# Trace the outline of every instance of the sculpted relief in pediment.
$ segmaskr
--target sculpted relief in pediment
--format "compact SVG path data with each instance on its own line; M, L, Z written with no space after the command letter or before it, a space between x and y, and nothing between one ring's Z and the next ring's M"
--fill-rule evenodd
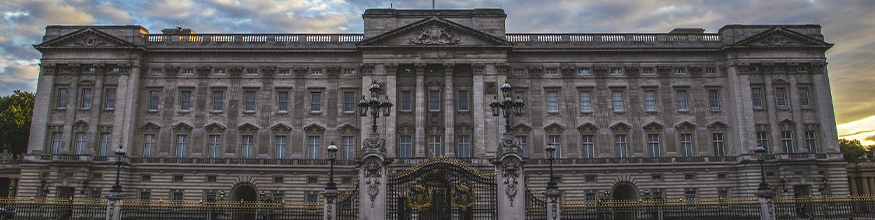
M441 28L434 24L429 27L421 29L418 33L410 37L409 40L411 43L421 45L452 45L458 43L459 39L449 30L445 28Z

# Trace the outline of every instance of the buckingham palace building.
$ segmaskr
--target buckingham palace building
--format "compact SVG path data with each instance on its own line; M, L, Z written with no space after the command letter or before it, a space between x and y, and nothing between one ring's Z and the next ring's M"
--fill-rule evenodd
M538 33L506 33L507 14L501 9L429 10L369 9L363 13L364 33L320 34L270 34L196 33L197 27L164 29L158 34L136 25L49 25L41 42L33 46L42 54L29 144L17 185L19 197L105 197L115 182L118 165L120 183L127 198L173 200L215 199L320 202L331 171L340 191L351 190L361 183L363 143L375 134L381 134L387 172L399 172L435 158L450 158L476 170L493 173L500 140L510 136L521 151L525 182L532 192L542 191L550 179L549 157L554 156L553 172L564 200L636 199L645 195L667 199L753 196L761 177L757 145L765 148L763 176L780 196L839 195L849 194L845 160L840 154L825 52L833 45L825 41L819 25L727 25L712 33L700 28L678 28L661 33ZM392 108L375 118L359 103L392 103ZM512 107L513 114L492 108L507 101L525 104ZM328 145L337 146L336 163L330 172ZM127 154L120 166L114 154L121 147ZM553 154L544 153L548 145L556 149ZM372 87L382 88L381 94L372 94Z

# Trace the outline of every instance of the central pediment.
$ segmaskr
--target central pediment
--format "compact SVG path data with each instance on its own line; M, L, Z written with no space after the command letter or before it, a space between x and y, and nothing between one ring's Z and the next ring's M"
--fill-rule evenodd
M469 27L444 19L437 17L430 17L373 37L362 41L356 45L361 48L400 47L509 47L512 45L509 41Z

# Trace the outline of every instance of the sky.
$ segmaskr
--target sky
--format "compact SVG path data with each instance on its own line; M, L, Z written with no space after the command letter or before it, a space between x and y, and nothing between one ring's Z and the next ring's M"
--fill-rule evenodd
M507 14L507 31L517 33L586 33L633 32L666 33L676 27L700 27L712 34L726 24L820 24L826 41L835 44L827 53L829 77L840 137L858 139L865 145L875 144L875 85L875 22L875 1L869 0L536 0L435 0L437 9L482 8L503 8ZM362 15L365 9L391 7L402 9L430 9L433 2L425 0L408 1L354 0L97 0L1 0L0 6L0 95L7 95L16 90L35 91L40 53L31 46L39 43L47 25L58 24L79 24L142 25L154 33L160 33L160 29L176 27L182 20L185 26L199 33L363 33Z

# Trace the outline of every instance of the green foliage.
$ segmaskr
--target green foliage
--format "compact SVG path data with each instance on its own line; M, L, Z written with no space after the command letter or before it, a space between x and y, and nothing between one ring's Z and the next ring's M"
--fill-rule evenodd
M35 97L35 93L16 90L11 95L0 97L0 141L0 151L7 150L11 153L16 154L25 153L27 149L29 134L33 112Z
M871 151L871 145L869 149L865 149L862 145L860 141L855 139L847 140L849 139L839 139L840 150L843 154L845 159L850 162L856 162L860 161L860 158Z

